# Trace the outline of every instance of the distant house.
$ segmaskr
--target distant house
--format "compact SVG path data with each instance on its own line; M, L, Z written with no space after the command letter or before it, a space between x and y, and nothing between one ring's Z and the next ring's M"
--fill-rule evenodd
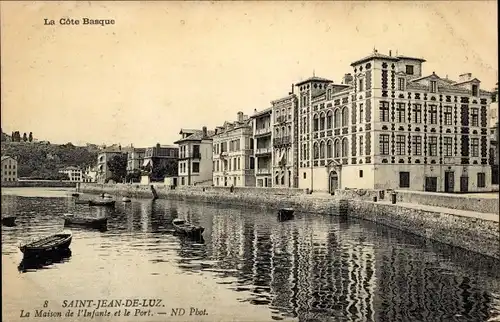
M112 176L112 172L110 171L107 163L114 157L118 155L124 154L126 153L120 150L115 151L111 150L104 150L106 151L102 151L98 154L97 167L97 176L96 181L99 183L105 183L107 179L111 177Z
M95 167L91 167L89 166L83 173L82 181L91 183L93 182L97 182L97 170Z
M180 133L181 139L175 142L179 147L178 177L179 177L179 185L212 184L213 172L212 149L212 138L215 133L214 131L207 131L206 126L201 130L197 130L181 129Z
M145 151L147 150L144 148L132 148L130 152L127 153L127 173L131 173L135 170L139 170L143 164Z
M61 173L68 175L68 177L69 181L74 182L83 182L83 173L81 169L77 167L71 166L70 166L58 171Z
M1 159L1 170L2 168L1 177L1 181L4 182L8 182L17 181L18 179L18 163L16 159L12 157L8 156L2 156Z
M169 177L177 176L177 163L179 155L179 149L177 146L161 145L159 143L153 147L146 148L142 165L143 168L150 169L152 175L151 180L155 181L158 180L164 180L164 177L154 177L155 173L156 173L163 168L165 168L170 171L163 175Z

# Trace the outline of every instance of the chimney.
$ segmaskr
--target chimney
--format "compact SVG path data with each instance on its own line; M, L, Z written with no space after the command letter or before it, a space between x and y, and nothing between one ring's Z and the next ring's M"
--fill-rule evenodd
M463 82L468 81L472 79L472 73L465 73L460 75L459 76L459 82Z
M254 109L254 113L256 114L257 113L257 109Z
M292 91L291 93L294 94L294 84L291 85Z
M207 133L207 128L205 125L202 129L203 134L203 138L206 138L208 136Z
M237 113L237 120L238 122L242 122L243 120L243 111L242 113L241 111Z
M353 75L352 77L351 73L346 73L348 74L345 74L343 79L343 83L347 85L351 84L353 80Z
M389 50L389 56L392 57L392 50Z

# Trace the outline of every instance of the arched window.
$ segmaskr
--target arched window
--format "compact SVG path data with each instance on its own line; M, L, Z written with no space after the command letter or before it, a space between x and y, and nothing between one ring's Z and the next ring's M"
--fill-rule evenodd
M319 115L315 114L313 120L313 131L318 131L318 125L319 125L318 123L319 119L318 121L318 116Z
M319 153L318 144L319 143L315 142L313 148L313 153L314 159L318 159L319 157Z
M326 128L328 129L332 129L333 121L332 123L333 115L333 114L331 110L328 110L326 118Z
M342 157L348 157L348 140L347 138L343 138L342 143Z
M275 131L276 133L276 137L279 138L280 136L280 129L278 128L277 127Z
M335 140L334 145L334 157L336 158L340 157L340 145L339 140Z
M348 115L348 111L347 107L344 107L342 110L342 126L344 127L348 126L348 121L349 117Z
M290 124L288 127L288 132L287 132L290 137L292 134L292 129Z
M332 158L333 153L332 148L332 142L333 141L329 140L327 142L326 153L327 151L327 158Z
M340 127L340 113L339 109L336 109L334 113L334 127L336 128Z
M323 113L321 113L320 118L319 128L320 130L324 130L325 128L325 114Z
M325 142L323 141L321 141L320 146L320 158L323 159L325 158Z
M281 131L282 137L285 137L287 135L286 130L287 129L283 126L281 129L282 133Z

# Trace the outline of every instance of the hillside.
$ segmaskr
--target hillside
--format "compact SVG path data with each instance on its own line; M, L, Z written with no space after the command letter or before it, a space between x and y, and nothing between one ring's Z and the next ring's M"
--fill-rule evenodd
M18 177L28 177L40 179L56 179L60 178L60 174L58 174L58 170L67 166L76 166L83 169L88 166L94 165L97 160L97 150L90 151L87 147L79 147L75 146L70 143L64 145L42 144L38 144L26 142L1 142L1 151L2 155L8 155L18 158Z

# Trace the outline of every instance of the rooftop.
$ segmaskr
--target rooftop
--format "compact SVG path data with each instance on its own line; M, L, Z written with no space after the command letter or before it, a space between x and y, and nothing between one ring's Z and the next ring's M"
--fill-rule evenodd
M203 138L203 131L201 130L192 130L195 131L195 132L187 137L176 141L175 140L174 144L178 144L182 142L193 141L201 141L202 139L207 139L212 140L212 138L215 134L215 131L211 130L207 130L207 137ZM185 133L190 133L185 131L187 130L185 130L181 129L181 130L180 134ZM190 131L191 130L189 130L186 131Z
M309 78L308 78L305 80L297 83L296 86L299 86L308 82L312 81L325 82L330 83L333 81L325 78L314 76Z

